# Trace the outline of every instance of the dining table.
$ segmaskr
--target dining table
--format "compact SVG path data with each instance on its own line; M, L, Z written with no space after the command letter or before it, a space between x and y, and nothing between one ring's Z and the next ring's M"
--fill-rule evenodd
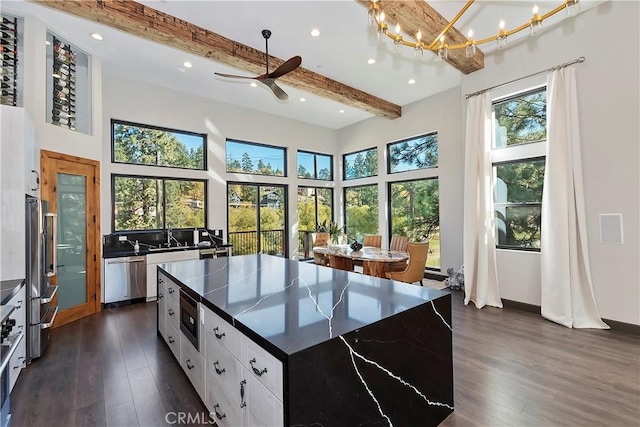
M354 261L362 261L363 270L363 274L369 275L377 277L386 278L386 274L390 269L390 265L402 262L406 262L409 258L409 252L390 250L374 247L365 246L355 252L349 245L329 245L327 246L319 246L313 247L313 252L329 257L329 267L350 271L353 270Z

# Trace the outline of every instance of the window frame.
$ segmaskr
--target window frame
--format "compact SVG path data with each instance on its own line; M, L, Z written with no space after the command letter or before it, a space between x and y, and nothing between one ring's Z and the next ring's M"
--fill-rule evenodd
M440 195L440 176L434 176L411 179L390 181L387 182L387 212L389 213L388 230L387 228L389 244L391 240L393 231L393 215L391 195L392 184L400 184L419 181L438 180L438 195ZM440 212L438 218L438 230L440 234L440 268L430 267L425 267L425 271L438 272L442 272L442 244L441 246L442 238L441 229ZM441 203L439 199L437 203Z
M144 167L153 167L192 171L208 171L208 151L207 147L208 143L208 135L205 133L200 133L175 129L152 125L148 125L139 123L116 119L112 118L110 122L111 154L111 164L123 164ZM200 137L203 139L203 165L202 169L198 168L189 168L176 166L156 165L116 161L115 156L115 140L114 129L116 124L149 129L172 133L176 133Z
M334 178L334 170L333 155L329 154L315 152L304 150L297 150L296 157L296 177L299 179L309 179L323 181L332 182ZM297 172L297 167L299 166L298 155L302 153L303 154L310 154L314 156L314 178L308 178L299 176ZM330 163L330 175L328 179L318 178L318 161L317 156L329 157ZM298 186L301 187L314 187L312 186Z
M288 148L280 146L263 143L242 140L230 138L225 138L225 172L229 174L239 174L257 176L264 176L269 177L284 178L288 177ZM238 143L242 144L267 148L281 150L283 151L283 175L271 175L254 173L250 172L236 171L229 171L227 167L227 143L231 142Z
M204 226L199 228L203 228L208 229L208 179L187 178L149 175L140 175L111 173L111 227L112 233L123 233L146 232L162 231L167 230L166 225L166 201L164 197L165 191L165 181L189 181L202 182L204 185ZM162 221L165 228L155 229L123 230L116 229L115 220L115 190L116 192L115 185L116 178L150 179L162 181L163 195L162 203L163 207L163 212ZM188 230L194 227L178 228L171 228L175 230Z
M494 105L524 97L543 91L547 94L545 98L546 107L548 107L548 86L546 83L538 82L522 88L521 90L497 97L491 100L492 117L492 146L491 150L492 186L492 194L494 230L495 245L496 249L515 251L532 252L540 252L541 248L504 245L499 244L496 211L497 206L504 207L535 207L539 206L542 210L542 197L540 202L512 203L496 203L495 198L495 186L497 182L497 174L496 167L509 164L528 163L543 160L545 163L545 175L546 173L546 146L548 139L548 119L545 132L547 136L546 140L530 141L512 145L506 145L502 147L496 147L496 127L497 121L495 114Z
M437 130L422 134L387 143L386 146L386 158L387 174L390 175L409 172L425 170L432 169L437 169L439 166L439 135ZM429 136L434 135L436 136L437 144L436 150L438 157L438 163L435 165L422 168L416 168L393 172L391 170L391 146L394 145L413 140Z
M377 162L379 162L379 157L378 148L379 147L375 146L370 148L361 150L351 152L342 154L342 165L343 181L353 181L351 180L370 178L379 176L379 168L377 167L378 171L377 174L360 177L347 178L347 167L346 156L355 155L360 153L364 153L375 150L376 152Z

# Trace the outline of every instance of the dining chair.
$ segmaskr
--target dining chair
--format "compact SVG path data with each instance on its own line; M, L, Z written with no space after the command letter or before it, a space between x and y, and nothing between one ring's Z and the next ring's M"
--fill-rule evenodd
M429 243L427 242L420 243L408 243L409 260L405 269L397 272L392 271L386 273L386 277L393 280L396 280L408 283L420 282L420 285L423 286L424 271L428 253Z
M381 248L382 239L382 235L375 235L365 234L364 237L363 246L368 247L374 247Z
M407 246L409 242L409 238L405 236L393 235L390 242L389 249L389 250L406 252L407 250Z
M318 232L313 234L314 239L313 242L313 247L322 246L328 246L329 242L329 237L330 237L328 232ZM318 265L329 266L329 259L326 255L314 252L314 263Z

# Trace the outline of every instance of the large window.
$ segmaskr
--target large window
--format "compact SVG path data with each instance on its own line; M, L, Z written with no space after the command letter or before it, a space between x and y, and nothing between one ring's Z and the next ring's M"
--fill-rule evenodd
M545 160L544 156L547 130L546 103L546 88L543 87L493 102L494 124L494 148L492 152L494 185L494 201L497 247L502 248L528 250L540 250L542 194L545 168Z
M429 251L425 267L436 269L440 269L440 241L439 218L439 183L437 178L428 179L389 183L390 215L391 220L390 229L390 236L397 235L409 237L409 241L421 241L427 236L429 240Z
M324 180L331 181L333 178L333 157L329 155L302 151L298 151L297 158L297 178Z
M329 223L333 218L333 188L326 188L302 187L298 187L297 198L298 222L298 252L303 258L307 258L311 256L310 252L312 247L312 238L311 234L316 231L318 225L322 223Z
M153 230L170 228L201 228L206 227L206 181L200 180L112 175L113 203L113 231Z
M375 176L378 174L378 157L377 148L370 149L343 155L343 175L345 180Z
M286 169L286 150L285 148L233 140L226 140L226 168L227 172L243 173L260 175L287 176Z
M287 201L286 196L288 187L281 185L251 184L229 183L227 187L228 199L228 230L229 242L234 245L233 250L234 254L239 255L261 253L274 255L287 256L287 231L286 223Z
M411 138L387 144L388 156L388 173L394 173L436 167L438 164L438 136L436 132Z
M201 170L206 170L206 135L151 126L112 120L112 162L120 163Z
M344 188L345 214L345 218L346 230L349 241L356 239L361 243L365 234L378 234L378 185L370 185Z

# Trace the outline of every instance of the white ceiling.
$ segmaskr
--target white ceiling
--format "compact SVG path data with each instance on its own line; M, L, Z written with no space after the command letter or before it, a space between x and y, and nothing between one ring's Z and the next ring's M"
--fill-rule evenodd
M303 56L303 67L401 106L409 104L460 84L461 73L429 52L417 60L409 47L397 54L390 39L381 44L367 25L367 10L351 0L327 1L215 1L161 0L139 2L242 43L265 51L261 30L270 29L273 33L269 43L269 53L285 60L295 55ZM336 129L373 117L369 113L280 84L289 95L289 101L278 101L266 87L251 88L244 80L233 81L214 76L214 72L247 75L251 74L170 48L91 22L80 19L22 0L3 0L2 9L17 14L31 14L46 22L50 29L101 60L104 73L128 78L244 107ZM507 30L528 21L531 17L532 1L476 1L455 26L465 34L471 27L477 40L497 33L499 19L505 19ZM465 1L430 1L431 5L447 19L452 19L464 5ZM562 1L543 1L538 3L542 15ZM546 27L566 18L562 12L544 23ZM489 56L496 47L491 43L480 47ZM104 41L95 41L88 35L95 32L102 34ZM322 32L316 39L309 34L314 27ZM527 29L509 39L528 37ZM183 67L184 60L194 64L190 69ZM367 65L368 58L376 58L376 64ZM587 3L583 0L583 10L594 2ZM408 79L415 79L416 83L409 86Z

